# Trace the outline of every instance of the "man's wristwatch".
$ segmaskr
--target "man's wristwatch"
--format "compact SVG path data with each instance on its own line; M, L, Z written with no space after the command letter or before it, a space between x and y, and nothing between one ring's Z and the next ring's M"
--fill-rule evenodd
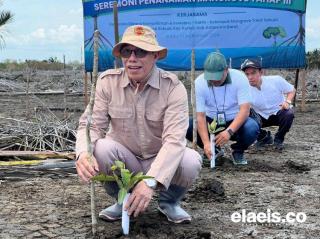
M149 188L154 189L158 188L157 187L157 181L155 179L151 178L147 179L143 179L143 180Z
M289 108L293 108L292 102L293 101L289 100L284 101L289 105Z
M228 128L227 131L229 134L231 138L234 134L233 130L230 128Z

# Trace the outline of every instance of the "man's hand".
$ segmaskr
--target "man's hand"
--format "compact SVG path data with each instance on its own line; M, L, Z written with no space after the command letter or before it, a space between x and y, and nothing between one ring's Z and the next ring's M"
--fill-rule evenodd
M204 147L204 152L208 159L211 160L212 154L211 147L211 143L207 143L209 144L205 144Z
M286 110L288 110L290 108L290 104L288 102L284 101L281 105L280 103L280 108Z
M230 139L231 136L230 135L227 130L225 130L221 132L217 135L216 136L215 141L216 145L221 147L222 146L226 144Z
M90 158L89 154L86 152L84 152L80 154L79 158L76 162L76 169L78 174L82 181L87 182L89 182L91 178L97 174L98 171L99 173L99 168L96 160L93 155L92 158L92 166L89 161L90 159Z
M149 204L154 194L154 190L152 188L148 187L144 181L140 181L135 187L128 200L125 206L125 210L128 211L128 215L131 216L134 212L134 217L137 217L140 213L145 211Z

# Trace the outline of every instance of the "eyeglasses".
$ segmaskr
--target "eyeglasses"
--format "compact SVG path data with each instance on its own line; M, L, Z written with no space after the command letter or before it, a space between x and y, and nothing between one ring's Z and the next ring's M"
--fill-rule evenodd
M137 58L141 58L145 57L148 53L149 52L139 48L134 49L130 49L130 48L125 47L121 49L120 50L120 56L124 58L130 58L130 57L133 51L134 53Z

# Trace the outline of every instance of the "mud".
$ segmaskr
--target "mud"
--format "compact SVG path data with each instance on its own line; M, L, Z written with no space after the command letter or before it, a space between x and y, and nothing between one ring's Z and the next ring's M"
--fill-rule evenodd
M130 237L124 237L121 232L121 222L110 223L98 220L98 238L176 239L247 238L319 238L320 232L320 133L320 108L318 103L307 105L307 112L296 112L295 122L285 141L285 149L281 152L269 147L262 151L256 151L254 147L250 148L246 154L249 164L241 167L234 167L230 161L228 153L224 156L222 165L211 171L206 161L199 178L189 191L182 202L182 206L194 216L191 224L177 225L168 222L157 210L157 198L155 197L146 213L131 220ZM75 173L74 167L71 162L59 167L0 167L0 238L93 238L91 232L90 198L89 187L80 183ZM304 223L236 223L231 221L231 215L235 212L240 212L244 209L248 212L262 212L267 213L267 209L280 213L283 217L290 212L298 213L303 212L308 216ZM97 211L101 210L115 201L106 195L101 185L96 185ZM275 132L275 128L270 129Z

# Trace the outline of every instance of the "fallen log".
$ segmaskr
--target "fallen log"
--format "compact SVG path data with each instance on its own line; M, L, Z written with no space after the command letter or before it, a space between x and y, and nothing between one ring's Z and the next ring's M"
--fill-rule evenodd
M20 160L18 161L0 161L0 166L19 166L23 165L24 166L31 165L35 165L39 164L43 162L43 160Z
M0 160L21 159L27 160L25 159L34 160L41 160L49 158L62 158L72 160L76 159L75 158L75 153L73 152L65 152L45 151L10 151L6 150L8 151L0 151Z

